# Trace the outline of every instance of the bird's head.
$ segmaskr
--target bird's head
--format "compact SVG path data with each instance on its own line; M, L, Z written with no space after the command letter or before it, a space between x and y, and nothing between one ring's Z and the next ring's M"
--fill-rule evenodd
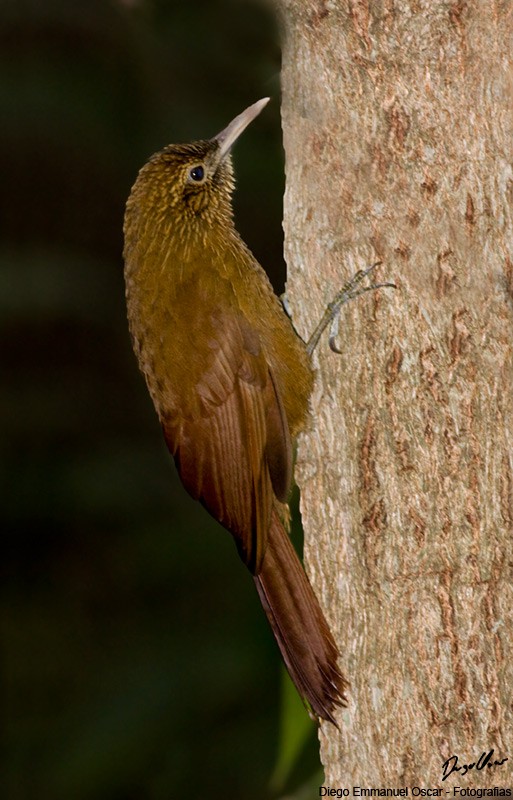
M140 171L127 205L127 222L133 221L147 230L147 225L153 223L175 235L187 238L199 227L204 230L217 224L225 225L232 220L232 210L231 199L234 187L233 172L230 153L235 142L244 130L266 105L270 98L264 98L246 109L218 134L211 139L186 144L170 145L154 155Z

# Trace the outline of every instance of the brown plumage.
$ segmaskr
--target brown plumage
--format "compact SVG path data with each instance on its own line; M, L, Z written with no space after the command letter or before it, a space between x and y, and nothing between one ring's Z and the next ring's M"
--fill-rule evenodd
M345 684L337 665L338 652L319 605L285 529L286 505L292 474L292 440L305 425L313 375L306 345L296 334L264 272L234 229L231 201L233 182L230 149L237 137L268 101L263 100L248 108L214 139L183 145L171 145L153 156L140 172L128 200L125 219L125 268L128 314L134 348L184 486L233 535L241 558L253 574L259 595L290 674L298 690L317 717L334 721L335 705L343 705Z

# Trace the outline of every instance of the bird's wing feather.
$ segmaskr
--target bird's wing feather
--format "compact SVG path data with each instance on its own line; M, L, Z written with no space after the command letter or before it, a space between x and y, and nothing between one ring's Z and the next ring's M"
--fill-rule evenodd
M195 401L192 412L166 419L163 425L167 443L175 458L182 481L191 495L200 500L213 516L233 533L242 559L254 573L258 573L265 550L274 498L285 500L290 484L292 454L289 430L277 387L261 347L258 334L240 314L212 313L209 323L209 346L211 357L195 386Z

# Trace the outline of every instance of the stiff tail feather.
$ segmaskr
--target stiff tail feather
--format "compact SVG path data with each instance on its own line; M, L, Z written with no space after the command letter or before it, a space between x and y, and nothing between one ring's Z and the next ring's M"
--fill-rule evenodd
M344 693L347 683L337 666L338 650L319 604L289 537L280 520L277 511L273 509L269 537L261 570L254 578L260 598L290 675L300 695L317 717L336 723L334 716L335 708L346 704Z

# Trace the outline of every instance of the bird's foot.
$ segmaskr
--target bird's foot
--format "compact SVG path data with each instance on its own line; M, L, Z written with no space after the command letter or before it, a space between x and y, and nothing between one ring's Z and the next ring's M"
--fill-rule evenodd
M292 319L292 313L287 293L285 288L285 291L281 294L279 298L283 308L285 312L290 319Z
M326 327L330 326L329 337L329 346L332 351L340 354L342 351L336 346L336 339L338 334L340 319L340 312L343 305L353 299L369 291L387 287L392 288L396 288L395 284L389 282L379 283L375 283L368 286L362 286L362 281L378 266L383 262L379 261L373 264L369 267L363 270L359 270L351 279L346 282L326 309L319 323L307 343L307 349L310 356L317 345L320 338Z

